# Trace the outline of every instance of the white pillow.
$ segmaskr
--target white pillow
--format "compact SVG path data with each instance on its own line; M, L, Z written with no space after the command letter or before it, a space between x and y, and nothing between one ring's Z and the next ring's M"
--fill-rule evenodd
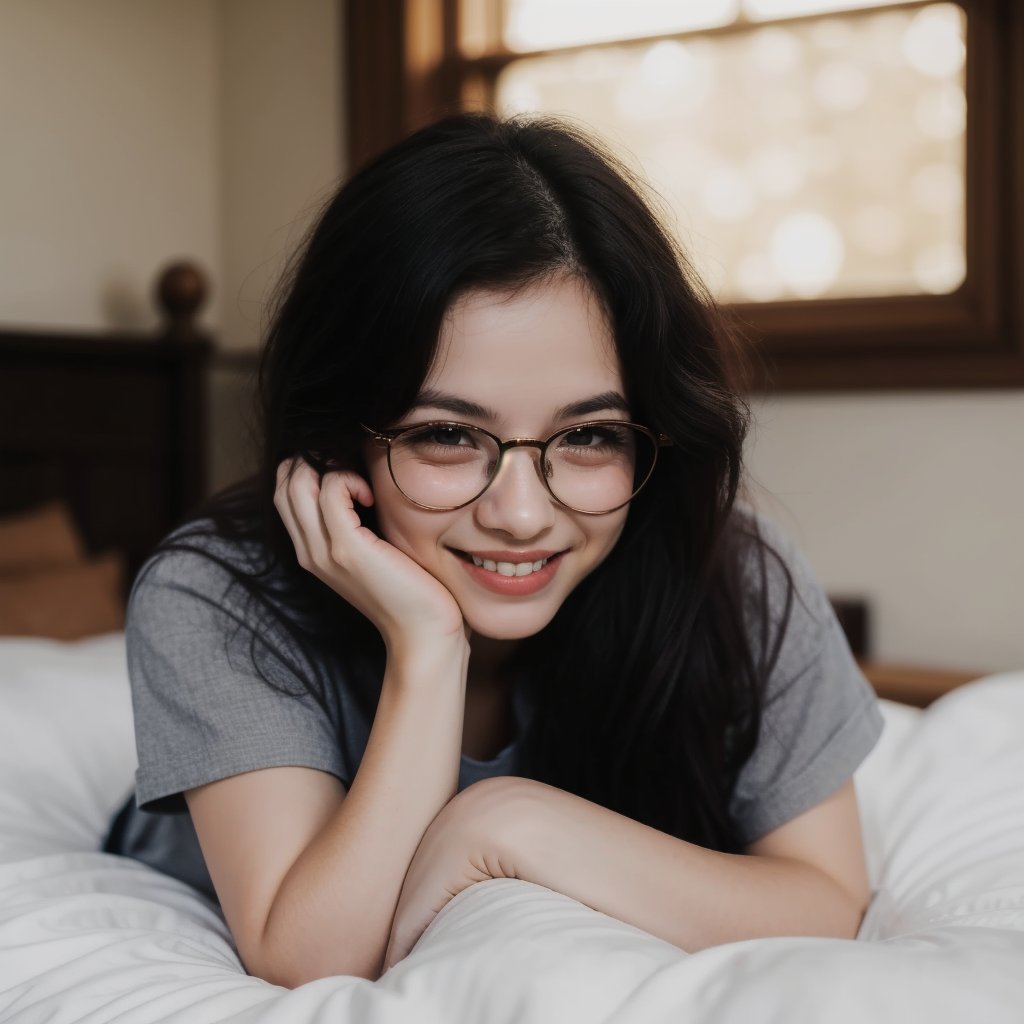
M883 702L887 726L880 742L856 774L871 881L877 893L861 929L861 938L880 940L933 930L944 925L991 927L1024 931L1024 671L983 678L953 691L922 712Z
M71 642L33 638L0 638L0 863L52 853L98 849L114 812L132 791L136 758L123 632Z

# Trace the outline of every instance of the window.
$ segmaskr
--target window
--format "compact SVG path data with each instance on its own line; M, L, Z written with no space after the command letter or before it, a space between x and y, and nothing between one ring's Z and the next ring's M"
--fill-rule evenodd
M1021 386L1024 382L1024 301L1017 283L1024 267L1024 11L1003 0L922 0L910 3L845 0L508 0L349 0L350 150L356 163L415 126L453 109L540 110L571 114L594 128L656 185L673 225L707 281L764 353L767 374L759 374L756 387L804 388Z

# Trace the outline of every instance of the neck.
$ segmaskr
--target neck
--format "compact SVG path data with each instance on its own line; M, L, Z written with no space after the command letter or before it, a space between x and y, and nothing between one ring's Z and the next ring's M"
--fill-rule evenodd
M467 676L467 687L481 689L502 688L506 686L508 681L503 677L503 669L519 641L514 640L499 640L474 634L470 638L470 657Z

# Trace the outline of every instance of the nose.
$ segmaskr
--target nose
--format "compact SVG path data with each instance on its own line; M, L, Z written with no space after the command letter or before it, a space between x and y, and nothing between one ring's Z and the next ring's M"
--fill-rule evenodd
M555 501L540 478L539 451L535 448L512 448L505 453L497 475L488 488L475 504L475 514L480 527L500 531L520 540L535 537L551 526L555 519Z

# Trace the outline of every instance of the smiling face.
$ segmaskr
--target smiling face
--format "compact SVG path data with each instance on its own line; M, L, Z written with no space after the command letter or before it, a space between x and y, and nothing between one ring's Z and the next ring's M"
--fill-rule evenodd
M454 303L444 324L437 355L416 403L394 428L434 420L453 420L484 428L502 438L544 438L574 423L599 419L630 420L610 327L592 290L577 278L559 277L514 293L484 290L469 292ZM407 499L397 488L388 469L386 450L372 445L367 450L368 470L382 535L443 583L453 593L473 633L497 639L517 639L532 635L548 624L568 595L611 552L625 525L628 506L599 516L573 512L556 502L537 473L537 448L522 447L509 450L494 481L478 499L455 511L427 511Z

